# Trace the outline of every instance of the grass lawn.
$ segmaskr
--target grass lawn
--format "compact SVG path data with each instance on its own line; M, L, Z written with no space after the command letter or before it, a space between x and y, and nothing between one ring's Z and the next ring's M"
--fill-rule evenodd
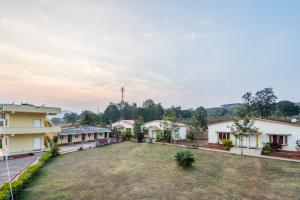
M140 144L132 142L125 142L103 147L80 151L60 156L56 158L42 169L22 195L22 199L34 200L53 199L63 200L68 199L126 199L130 200L135 199L243 199L300 199L300 163L295 163L238 156L199 150L191 150L196 159L193 169L183 170L175 165L174 154L184 148L152 144Z

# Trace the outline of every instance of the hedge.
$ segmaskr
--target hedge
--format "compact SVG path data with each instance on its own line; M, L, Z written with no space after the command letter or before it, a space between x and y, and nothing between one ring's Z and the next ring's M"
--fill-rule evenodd
M29 183L32 179L34 176L45 163L49 161L51 157L53 157L51 152L47 152L43 154L39 160L40 161L36 164L27 168L19 177L19 178L11 183L14 197L14 199L18 199L18 197L23 189L27 187ZM5 183L0 189L0 200L10 200L11 198L9 183Z

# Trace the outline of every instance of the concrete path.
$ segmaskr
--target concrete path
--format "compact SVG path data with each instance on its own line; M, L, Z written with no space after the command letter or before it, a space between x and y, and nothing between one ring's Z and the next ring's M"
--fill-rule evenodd
M243 148L243 155L252 156L260 157L261 155L261 149L253 149ZM240 155L241 153L241 148L233 147L232 148L231 146L230 153L235 154L236 154Z
M36 155L24 158L17 159L13 160L8 160L9 170L10 168L10 174L11 178L15 177L16 176L21 172L23 171L23 169L39 158L41 154L36 154ZM1 187L3 183L8 182L8 177L7 172L6 161L1 161L0 164L0 187Z
M84 149L92 148L96 147L96 143L95 142L91 142L91 143L78 144L74 144L63 146L60 147L60 153L62 154L70 152L77 151L81 146Z

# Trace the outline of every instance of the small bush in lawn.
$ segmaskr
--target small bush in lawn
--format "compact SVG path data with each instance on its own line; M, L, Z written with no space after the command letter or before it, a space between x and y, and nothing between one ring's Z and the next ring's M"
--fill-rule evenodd
M230 140L223 140L223 144L225 149L227 150L231 150L230 149L232 145L232 141Z
M179 151L181 152L177 152L177 154L175 156L175 161L177 162L178 166L180 166L184 168L187 168L192 166L192 165L195 161L195 160L192 153L189 151Z

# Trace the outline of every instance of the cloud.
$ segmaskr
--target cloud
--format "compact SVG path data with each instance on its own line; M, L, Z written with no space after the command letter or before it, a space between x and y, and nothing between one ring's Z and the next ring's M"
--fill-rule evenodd
M184 35L183 38L185 40L190 40L203 39L207 38L207 35L203 33L195 32L191 32L191 33Z
M153 36L154 35L150 32L149 32L144 35L146 39L152 38Z

